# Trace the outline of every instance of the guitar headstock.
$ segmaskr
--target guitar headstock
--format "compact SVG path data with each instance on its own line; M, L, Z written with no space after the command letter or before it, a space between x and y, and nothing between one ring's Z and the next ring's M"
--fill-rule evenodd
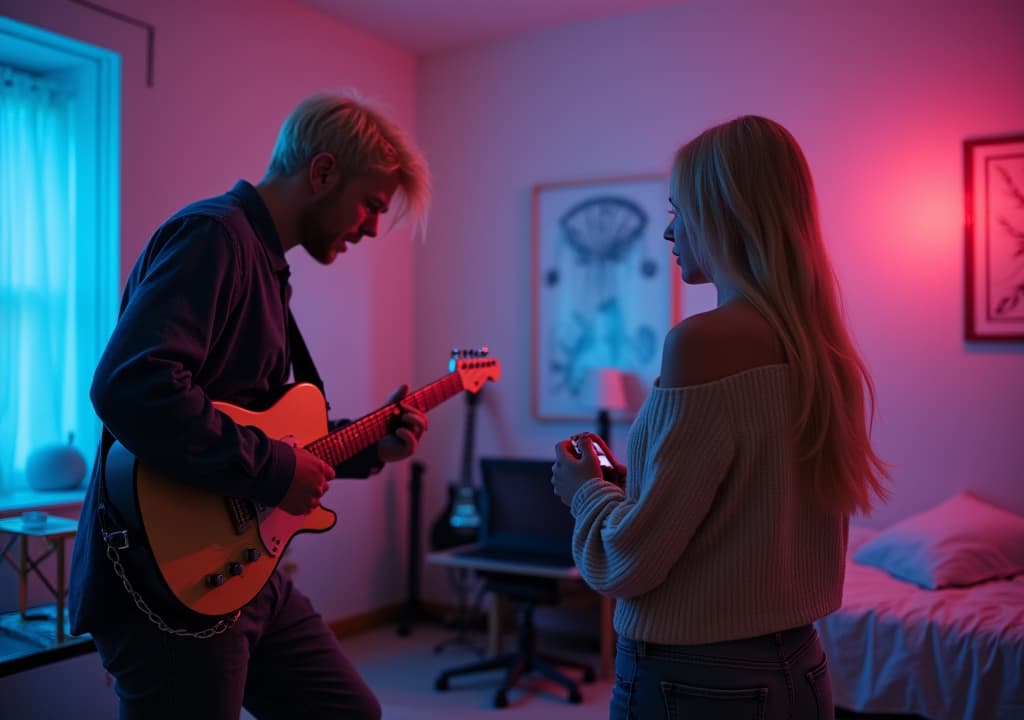
M476 349L453 349L449 362L449 372L458 373L462 381L463 389L472 393L478 392L487 381L496 381L500 378L501 372L500 363L495 359L488 356L488 348L484 346Z

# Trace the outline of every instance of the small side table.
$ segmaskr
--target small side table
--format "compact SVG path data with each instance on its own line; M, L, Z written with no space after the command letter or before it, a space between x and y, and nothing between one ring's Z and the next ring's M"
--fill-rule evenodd
M47 515L44 522L28 523L21 517L0 518L0 531L10 535L0 552L19 574L19 609L22 620L32 619L27 613L28 581L30 572L34 572L54 597L56 602L56 640L58 645L65 641L65 627L66 569L65 541L76 535L78 524L76 520ZM41 570L40 565L44 560L56 552L56 587ZM42 553L32 557L28 543L31 537L40 537L46 541L47 547ZM17 560L11 557L11 549L20 540L19 556Z

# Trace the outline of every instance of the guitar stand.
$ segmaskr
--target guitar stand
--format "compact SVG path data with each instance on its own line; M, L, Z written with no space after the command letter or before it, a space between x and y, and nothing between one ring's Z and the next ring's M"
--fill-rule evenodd
M421 622L425 622L431 624L441 624L444 620L430 612L421 605L414 602L405 604L400 611L397 626L397 634L402 637L410 635L414 625Z
M407 598L399 614L397 631L398 635L404 637L410 634L415 623L421 621L432 623L440 623L441 619L424 608L419 598L421 553L419 544L420 526L420 514L423 476L426 468L422 462L414 461L411 467L409 517L409 538L407 592Z
M478 657L483 657L486 653L486 649L478 644L471 635L472 630L480 631L479 622L483 615L480 609L482 599L486 589L482 582L477 590L475 599L471 606L466 600L471 591L469 579L474 577L472 571L464 568L448 568L448 577L458 597L458 605L454 617L446 618L446 624L456 629L455 635L437 644L433 650L434 654L439 654L450 646L464 646L474 651Z

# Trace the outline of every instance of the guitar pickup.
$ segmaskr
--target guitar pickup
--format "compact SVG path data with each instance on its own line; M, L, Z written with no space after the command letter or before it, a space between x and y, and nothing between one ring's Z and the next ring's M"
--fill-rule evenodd
M236 534L242 534L249 528L256 515L256 509L251 501L235 498L225 498L228 511Z

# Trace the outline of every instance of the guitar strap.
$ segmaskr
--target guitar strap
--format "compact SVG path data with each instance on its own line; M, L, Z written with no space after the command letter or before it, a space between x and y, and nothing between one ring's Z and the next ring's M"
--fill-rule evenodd
M288 342L293 375L296 382L309 382L316 386L324 396L326 407L329 413L330 406L326 399L323 381L316 368L294 316L289 307L288 312Z
M97 507L97 518L100 531L105 543L116 550L129 550L134 546L130 540L126 524L120 516L109 498L106 487L106 461L108 453L116 440L104 424L101 429L101 441L96 460L100 470L95 474L99 496Z

